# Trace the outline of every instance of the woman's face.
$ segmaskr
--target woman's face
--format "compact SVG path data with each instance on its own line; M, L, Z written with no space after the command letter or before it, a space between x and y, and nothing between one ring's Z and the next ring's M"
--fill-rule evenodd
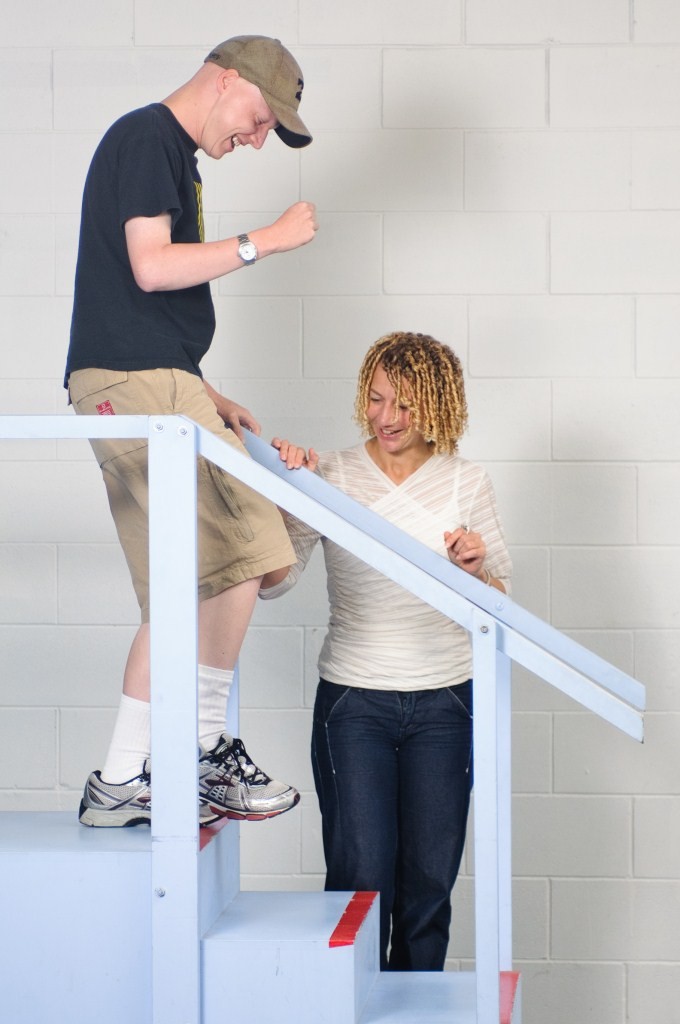
M416 450L421 448L429 452L429 448L422 435L413 425L410 410L403 400L410 400L410 391L406 381L402 381L401 403L397 406L395 389L390 382L382 364L378 364L374 373L369 390L367 414L371 432L374 436L381 450L389 454L397 454L411 449Z

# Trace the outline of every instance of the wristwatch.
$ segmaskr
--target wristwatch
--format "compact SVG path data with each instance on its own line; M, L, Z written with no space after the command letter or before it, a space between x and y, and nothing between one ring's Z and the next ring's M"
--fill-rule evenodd
M257 248L245 233L238 235L239 248L238 246L238 254L242 261L247 265L251 265L257 260L258 254Z

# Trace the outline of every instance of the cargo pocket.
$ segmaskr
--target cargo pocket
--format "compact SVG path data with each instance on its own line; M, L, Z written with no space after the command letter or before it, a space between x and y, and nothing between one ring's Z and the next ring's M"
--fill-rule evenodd
M100 392L104 392L115 386L128 381L129 375L127 371L117 371L95 368L90 368L82 370L75 371L70 375L68 389L72 402L79 413L92 415L97 414L97 401L94 397Z
M227 539L235 537L246 543L253 541L255 536L252 526L239 501L237 487L233 486L227 474L218 466L201 456L198 460L198 473L199 503L213 521L213 527L219 530Z
M89 368L75 371L69 377L69 396L77 414L90 416L135 414L139 411L131 401L128 385L129 377L128 371L117 371L98 368ZM100 466L116 457L147 447L147 438L125 438L123 439L92 439L90 443Z

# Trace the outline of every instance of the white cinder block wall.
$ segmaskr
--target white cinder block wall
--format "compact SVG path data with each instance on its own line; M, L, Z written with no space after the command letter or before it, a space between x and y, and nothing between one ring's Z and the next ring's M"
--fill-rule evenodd
M123 111L164 96L191 74L213 43L241 31L278 35L294 50L305 70L304 116L316 135L312 148L297 154L272 139L260 154L243 150L217 164L202 159L210 236L262 225L299 197L317 202L321 227L314 245L234 275L214 286L219 326L205 374L260 416L265 436L281 433L322 448L352 443L353 380L364 350L381 334L398 328L428 331L455 346L466 366L472 417L463 453L486 464L495 481L516 566L515 599L647 683L646 745L639 747L527 676L515 677L515 953L525 977L525 1024L678 1024L680 975L680 629L680 391L680 7L675 0L348 0L262 0L257 5L206 0L189 8L178 0L27 0L4 10L0 58L0 324L0 413L67 412L61 381L68 332L81 190L90 155L103 130ZM94 462L85 444L41 442L0 444L0 808L75 811L85 776L104 757L137 611ZM305 791L301 809L274 822L242 828L245 887L319 889L324 869L308 751L316 656L326 623L323 572L318 561L293 595L259 609L243 655L242 731L257 761ZM468 966L473 951L470 855L456 890L450 967Z

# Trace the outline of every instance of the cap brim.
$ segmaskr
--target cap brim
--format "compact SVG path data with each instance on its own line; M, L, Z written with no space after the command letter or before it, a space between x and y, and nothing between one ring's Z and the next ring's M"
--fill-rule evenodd
M264 90L261 88L262 95L279 122L278 126L275 130L277 134L286 145L293 148L302 148L312 143L312 135L306 127L295 110L280 103Z
M275 130L280 139L288 146L292 148L303 148L310 144L313 140L311 135L302 135L291 131L280 123Z

